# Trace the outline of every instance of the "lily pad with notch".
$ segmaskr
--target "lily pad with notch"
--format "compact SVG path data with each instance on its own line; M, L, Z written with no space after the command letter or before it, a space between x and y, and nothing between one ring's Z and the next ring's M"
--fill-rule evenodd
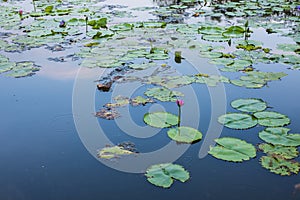
M263 125L261 126L274 127L278 127L287 125L290 123L290 119L285 115L281 114L277 112L267 111L261 111L263 112L258 112L254 113L254 115L258 120L258 124Z
M167 112L157 111L159 112L146 113L144 116L144 122L149 125L153 127L160 128L165 128L173 126L178 124L178 116L175 115Z
M159 187L168 188L173 184L174 180L178 180L182 182L186 182L189 178L189 172L185 170L182 166L175 164L169 163L165 163L163 164L159 164L150 166L146 171L145 176L146 176L148 181L152 184Z
M224 137L222 138L215 139L215 140L218 145L214 147L210 147L210 151L208 153L215 157L216 158L221 159L226 161L239 162L245 161L255 157L256 155L256 151L255 147L251 144L246 142L246 141L235 138L228 137Z
M222 124L226 127L234 129L248 129L253 127L257 125L257 119L252 116L248 114L242 113L229 113L222 115L218 118L218 122Z
M231 106L234 108L243 112L250 112L250 113L262 111L266 109L267 107L267 103L260 99L251 98L247 98L245 99L238 99L231 102Z
M268 143L270 143L274 145L291 146L295 146L295 147L300 145L300 134L290 134L288 133L290 129L282 127L278 127L274 128L267 128L259 133L259 138Z

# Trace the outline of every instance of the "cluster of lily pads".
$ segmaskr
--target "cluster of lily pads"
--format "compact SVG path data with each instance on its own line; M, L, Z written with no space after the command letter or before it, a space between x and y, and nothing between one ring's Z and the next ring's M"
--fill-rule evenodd
M288 133L290 129L283 127L290 123L290 119L285 115L271 111L265 111L267 103L260 99L238 99L231 102L231 106L242 113L228 113L219 117L218 121L226 127L233 129L246 129L254 127L258 124L267 128L258 134L259 138L266 142L258 146L260 150L261 150L268 155L260 158L261 165L265 168L276 174L285 175L298 174L300 167L300 163L290 159L292 159L297 157L299 153L296 147L300 145L300 134L292 134ZM248 160L256 156L256 150L253 145L242 140L235 138L226 137L216 139L217 146L211 148L209 152L210 154L219 159L236 162L240 162L244 160Z
M174 102L184 94L171 89L195 83L203 83L209 86L216 86L219 82L228 83L247 88L260 88L264 86L270 81L279 80L287 74L280 72L263 72L255 70L255 65L261 63L279 63L288 65L292 69L300 69L299 45L300 41L299 22L295 2L282 0L278 1L256 0L235 2L225 1L221 4L211 0L204 3L192 0L181 0L179 5L174 5L156 8L151 7L135 8L129 12L122 10L122 6L105 5L100 7L97 0L93 0L83 3L79 0L50 2L45 0L33 0L34 11L27 11L17 6L0 6L0 28L6 32L1 33L0 50L9 53L21 52L36 48L54 45L50 50L63 50L67 48L75 48L74 52L71 56L75 60L80 59L82 67L120 68L122 70L135 71L156 68L150 76L143 77L126 75L116 78L110 81L121 83L132 81L136 81L157 86L148 89L144 94L147 98L140 96L133 98L118 96L114 98L115 102L107 104L95 115L106 119L114 119L120 115L114 108L130 104L134 106L152 103L156 100L164 102ZM259 137L267 143L258 146L268 156L264 156L260 159L262 166L277 174L288 175L299 172L299 163L290 160L298 156L299 134L288 134L289 129L282 127L290 123L289 118L283 114L264 110L268 107L265 102L259 99L238 99L230 104L241 113L229 113L220 117L219 122L232 129L246 129L259 125L268 127L259 133ZM232 80L224 76L218 76L199 73L199 74L178 76L170 75L173 69L165 63L173 56L172 51L181 48L185 48L197 52L200 57L209 58L209 63L219 66L221 72L241 72L242 76ZM145 113L144 122L153 127L169 129L167 133L170 138L178 142L191 143L202 139L202 133L191 127L180 126L179 116L166 112ZM209 153L217 158L229 161L239 162L256 157L256 150L253 145L237 138L224 137L216 140L217 146L211 148ZM153 165L147 169L146 174L148 181L155 185L166 188L170 187L175 179L185 183L189 178L189 173L181 166L169 163ZM13 77L23 77L32 75L40 69L33 61L12 62L5 55L0 55L0 72ZM262 28L269 34L276 34L290 37L294 40L294 44L278 44L276 49L270 49L258 41L251 40L251 33L256 28ZM98 152L99 158L110 159L123 155L136 153L126 146L118 145L111 147L105 147ZM152 21L114 23L114 19L123 17L130 18L135 16L130 12L149 11L159 19ZM195 23L183 23L191 17L197 19ZM224 21L222 27L218 21L226 18L231 18L231 22ZM226 50L227 45L233 47L231 51ZM285 53L279 54L274 50L280 50Z

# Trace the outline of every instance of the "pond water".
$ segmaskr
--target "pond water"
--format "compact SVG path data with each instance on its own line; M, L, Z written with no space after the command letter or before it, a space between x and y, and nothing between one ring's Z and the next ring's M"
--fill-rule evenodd
M266 154L258 150L256 157L250 160L238 163L223 161L208 154L209 146L214 146L213 139L221 137L235 137L246 141L256 147L263 142L257 134L266 128L260 125L244 130L235 130L223 126L216 121L220 115L230 112L238 112L229 105L233 100L241 98L261 98L268 104L267 110L281 113L289 117L291 123L286 126L293 133L299 133L300 109L299 98L300 71L290 69L299 66L299 39L299 12L290 16L298 18L298 21L281 18L282 14L267 16L265 20L284 25L277 34L266 34L266 27L260 27L253 22L250 23L251 33L249 39L263 42L263 48L270 48L273 54L294 55L298 60L294 62L278 62L270 63L259 61L250 65L255 70L266 72L283 72L287 74L279 80L269 81L261 88L247 88L220 81L213 87L203 84L189 84L173 89L184 93L185 104L182 108L182 125L196 128L204 134L202 140L191 144L179 144L171 141L167 134L168 129L158 129L147 126L143 120L144 113L162 110L177 114L178 107L175 102L164 102L158 101L141 106L127 106L115 108L122 116L113 120L94 117L95 113L107 103L113 102L114 97L121 95L131 98L141 95L148 89L155 88L157 84L146 84L145 78L155 73L162 76L173 76L194 75L200 73L226 76L230 79L237 79L244 74L243 69L232 72L219 71L221 67L211 64L211 58L198 57L199 51L186 50L181 44L169 50L170 59L159 60L156 67L143 70L131 70L127 65L120 65L118 69L112 68L88 68L79 64L85 59L94 58L76 55L85 48L82 44L89 44L88 36L75 35L63 37L64 41L49 43L49 47L59 44L66 50L62 51L49 50L43 46L9 52L6 46L0 48L1 54L13 62L30 61L41 68L30 76L16 78L6 75L11 72L0 73L1 102L0 145L0 175L0 199L8 200L101 199L109 200L126 199L199 199L206 200L229 199L271 199L275 200L290 199L300 199L300 192L293 187L300 182L299 175L283 176L273 173L261 166L260 158ZM158 21L165 20L169 26L178 24L174 22L197 24L197 28L210 19L210 15L191 17L195 13L209 13L214 9L209 5L224 4L228 1L191 4L180 16L164 17L150 14L160 6L183 5L179 2L167 1L136 0L120 1L109 0L98 2L64 1L64 8L90 8L96 14L97 9L110 19L107 25L111 26L125 22L131 23L152 20ZM190 173L190 179L184 183L177 181L168 189L157 187L149 183L144 173L148 166L165 162L173 162L182 166ZM139 153L131 158L127 156L111 160L103 160L97 157L97 151L107 145L115 145L128 141L133 142ZM4 2L0 3L5 9L15 5L16 17L18 9L23 9L26 17L22 23L29 24L40 21L29 16L33 9L32 1ZM228 46L228 39L224 42L214 42L203 40L198 34L196 40L212 45L213 51L221 49L223 53L231 53L236 50L235 45ZM212 21L221 26L244 24L244 18L229 17L222 12L223 16ZM11 36L6 37L4 33L26 34L23 28L11 27L5 23L0 30L2 40L11 42ZM123 76L123 81L115 81L109 92L97 91L97 84L104 83L116 76ZM276 46L279 44L291 44L298 45L298 53L284 51ZM38 10L42 10L47 6L58 2L35 1ZM174 53L181 49L184 59L179 63L174 61ZM158 36L153 32L147 33L142 31L136 32L157 41ZM112 46L124 37L130 37L120 31L120 38L108 43ZM138 63L145 62L147 58L138 58L131 62ZM65 62L53 62L49 58L63 58ZM148 49L157 43L144 43ZM141 82L131 77L145 77ZM77 42L73 43L69 41L73 36ZM179 37L175 33L166 37ZM56 15L41 16L47 19ZM57 17L57 24L64 17ZM81 25L79 30L84 30L85 26ZM121 17L113 17L117 12ZM103 57L108 56L98 50ZM102 38L100 43L108 42ZM187 33L186 38L190 38L190 33ZM232 42L239 40L233 37ZM275 24L272 30L277 30ZM299 162L299 158L294 159Z

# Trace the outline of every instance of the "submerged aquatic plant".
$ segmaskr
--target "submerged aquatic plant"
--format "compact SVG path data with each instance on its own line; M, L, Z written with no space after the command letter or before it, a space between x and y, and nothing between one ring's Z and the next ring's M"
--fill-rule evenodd
M176 99L176 103L178 107L178 127L180 127L181 117L181 108L184 104L184 101L182 99L178 99L177 101Z

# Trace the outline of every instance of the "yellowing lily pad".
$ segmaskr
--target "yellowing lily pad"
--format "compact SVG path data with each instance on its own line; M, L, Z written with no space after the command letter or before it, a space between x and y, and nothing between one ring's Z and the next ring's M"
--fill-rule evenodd
M132 152L123 148L124 147L118 146L114 146L112 147L106 147L102 149L99 152L98 150L98 154L97 154L99 158L108 159L117 158L121 156L122 155L127 155L135 153L133 152Z
M265 156L261 157L260 161L262 166L267 169L276 174L278 174L284 176L288 176L294 174L298 174L300 168L300 164L298 162L294 161L287 160L279 156L271 155L273 156Z
M262 150L264 153L272 155L275 154L286 159L292 159L297 157L299 153L296 147L291 147L279 145L275 145L269 144L263 143L265 144L261 144L258 146L260 150Z

